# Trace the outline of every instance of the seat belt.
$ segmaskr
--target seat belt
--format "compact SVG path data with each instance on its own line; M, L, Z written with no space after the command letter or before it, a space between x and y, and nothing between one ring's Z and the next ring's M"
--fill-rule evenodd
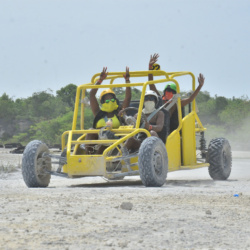
M169 101L165 103L160 107L152 112L147 118L147 122L148 122L163 108L165 108L165 110L169 111L170 109L171 108L176 104L178 99L180 96L180 94L175 94ZM145 121L144 121L141 127L142 128L146 127L145 126ZM164 107L168 104L169 104L166 108Z

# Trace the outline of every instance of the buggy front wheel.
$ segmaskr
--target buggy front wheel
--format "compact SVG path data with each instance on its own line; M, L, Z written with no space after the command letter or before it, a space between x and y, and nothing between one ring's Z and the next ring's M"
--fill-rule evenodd
M44 157L44 153L49 153L49 150L46 144L40 141L36 140L34 140L29 143L26 147L23 154L22 163L22 173L25 184L29 187L47 187L49 184L51 176L49 172L51 171L51 159L48 157Z
M142 143L139 150L138 165L139 163L139 172L143 185L147 187L158 187L163 186L165 182L167 177L168 167L168 158L166 148L162 140L156 137L152 136L145 139Z

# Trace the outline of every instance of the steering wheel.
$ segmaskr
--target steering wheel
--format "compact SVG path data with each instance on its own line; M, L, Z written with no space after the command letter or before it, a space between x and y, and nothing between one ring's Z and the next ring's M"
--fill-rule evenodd
M125 114L124 119L126 124L129 125L136 125L133 123L133 119L132 118L136 119L133 116L131 119L131 116L126 116ZM128 107L126 108L125 109L120 111L119 113L120 115L129 110L132 110L137 111L138 114L138 108L132 107ZM147 122L147 118L145 114L143 112L142 114L142 118L141 116L142 122L140 123L145 124L143 123Z

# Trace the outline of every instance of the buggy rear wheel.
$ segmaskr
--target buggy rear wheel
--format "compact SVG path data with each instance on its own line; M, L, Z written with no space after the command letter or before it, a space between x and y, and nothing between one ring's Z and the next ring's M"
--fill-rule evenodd
M153 136L145 139L142 143L139 150L139 155L138 159L139 167L139 171L142 182L144 186L149 187L158 187L162 186L165 182L167 177L168 167L168 158L166 148L164 144L161 139Z
M225 180L230 176L232 164L232 157L231 148L229 143L227 139L221 138L218 138L211 140L208 147L208 151L207 160L210 165L208 169L210 175L212 179L217 180Z
M49 150L46 144L40 141L36 140L29 142L29 144L25 148L22 160L22 173L24 181L28 187L47 187L49 184L51 176L47 171L51 171L51 159L48 157L43 157L44 152L45 153L49 153Z

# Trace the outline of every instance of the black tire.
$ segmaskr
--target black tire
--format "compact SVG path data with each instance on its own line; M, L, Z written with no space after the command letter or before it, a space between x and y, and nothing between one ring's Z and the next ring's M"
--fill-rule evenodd
M50 174L46 173L46 171L51 171L51 159L47 157L46 158L42 157L43 153L49 153L49 151L48 146L44 143L40 141L36 140L34 140L29 143L26 147L23 154L22 163L22 173L24 181L28 187L47 187L49 184L51 176Z
M168 169L168 158L166 148L164 144L161 139L153 136L145 139L142 143L139 150L138 165L139 163L139 172L143 185L147 187L158 187L163 186L165 182L167 177Z
M210 144L209 142L207 157L207 161L210 165L208 169L210 175L212 179L217 180L226 180L230 176L232 165L232 157L231 148L229 143L227 139L221 138L217 138L212 140L211 140Z

